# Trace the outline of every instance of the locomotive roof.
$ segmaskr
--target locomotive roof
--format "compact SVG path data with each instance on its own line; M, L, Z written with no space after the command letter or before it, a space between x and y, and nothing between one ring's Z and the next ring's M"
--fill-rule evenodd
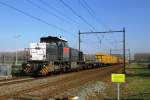
M49 36L47 37L41 37L40 40L42 42L57 42L61 41L64 42L68 42L65 40L57 37Z

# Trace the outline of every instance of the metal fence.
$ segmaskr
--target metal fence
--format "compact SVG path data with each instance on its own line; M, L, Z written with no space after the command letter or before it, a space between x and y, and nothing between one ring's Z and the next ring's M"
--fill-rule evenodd
M0 78L4 77L7 78L11 78L12 76L12 65L10 64L0 64Z
M15 64L16 58L16 54L15 53L17 52L0 52L0 64ZM27 59L27 54L26 56L27 52L28 51L23 50L25 51L18 51L18 55L17 60L19 64L26 61Z

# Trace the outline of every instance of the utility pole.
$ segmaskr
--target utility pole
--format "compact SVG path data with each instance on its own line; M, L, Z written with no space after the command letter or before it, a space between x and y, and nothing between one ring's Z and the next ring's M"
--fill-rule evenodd
M81 40L80 35L80 29L78 34L79 36L79 40L78 38L79 42L79 46L78 51L79 51L78 58L79 62L80 60L80 44Z
M79 40L78 38L79 42L79 46L78 44L79 48L78 46L79 53L80 51L80 42L81 42L80 38L81 40L80 35L80 29L78 34L79 36Z
M15 64L16 66L18 63L18 53L17 42L18 42L17 39L18 39L22 36L21 35L17 35L16 37L15 35L16 43L16 58L15 61L16 59Z
M125 60L125 28L123 28L123 30L110 31L96 32L80 32L79 30L79 48L78 48L80 52L80 47L81 39L80 41L81 37L80 35L83 34L102 34L113 33L117 33L122 32L123 34L123 73L125 73L125 65L126 67Z
M111 47L110 49L110 56L111 54Z
M125 69L126 65L125 50L125 28L123 28L123 67L124 65L123 69L123 73L126 73Z
M129 50L128 48L129 58L129 63L130 65L131 57L130 48Z
M18 54L17 43L17 39L18 37L16 35L16 58L15 61L16 59L15 64L16 66L18 63Z
M5 62L5 55L2 55L2 64L6 63Z

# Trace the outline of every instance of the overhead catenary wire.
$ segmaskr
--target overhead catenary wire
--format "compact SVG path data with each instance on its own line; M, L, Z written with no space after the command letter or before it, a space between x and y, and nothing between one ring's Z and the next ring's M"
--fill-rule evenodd
M80 5L85 9L87 10L91 17L92 16L93 18L93 15L89 9L89 8L86 7L81 1L82 0L78 0Z
M94 10L90 7L90 5L86 2L86 0L79 0L83 2L80 2L81 5L82 5L82 7L87 10L90 16L93 17L93 19L95 19L97 22L99 22L99 24L101 24L101 26L103 26L105 29L111 30L111 28L107 25L100 19L100 22L98 20L97 17L95 17L95 13ZM117 41L115 37L113 37L114 38L114 42L116 42L117 43ZM111 44L111 42L109 42ZM108 39L107 39L108 42ZM85 3L83 4L83 3ZM85 5L84 4L85 4Z
M51 12L48 10L44 8L30 0L26 0L26 1L36 7L49 14L50 15L54 16L58 19L62 21L66 22L70 24L73 24L71 23L67 20L59 16L52 12Z
M72 17L69 17L64 14L60 11L54 7L50 5L43 0L38 0L39 2L48 8L52 9L57 13L64 17L65 15L65 18L69 20L73 23L77 25L81 24L79 23L71 18Z
M94 11L86 1L87 0L82 0L85 4L87 7L87 9L88 7L91 12L92 13L94 14L92 14L94 18L95 15L95 12ZM111 31L112 29L106 24L105 24L103 20L99 17L100 19L101 25L105 28ZM115 36L113 38L113 32L112 34L112 38L114 42L114 46L116 47L118 41L117 40ZM97 17L95 17L95 21L96 19L98 21ZM107 40L108 40L108 39L107 38ZM111 45L111 42L110 43Z
M86 24L93 30L96 30L94 26L92 25L85 19L81 16L79 15L81 14L79 14L70 6L62 0L58 0L67 8L75 15Z
M35 6L44 11L46 11L50 14L52 13L48 12L48 10L44 9L30 0L25 0ZM48 6L48 4L42 0L40 0L40 1L49 7L51 6ZM54 15L55 16L57 17L57 15ZM53 15L53 13L51 14ZM58 18L59 18L59 17L58 16ZM100 40L100 42L101 42L101 41Z
M68 33L70 33L70 34L69 35L78 37L76 35L72 34L71 33L72 32L69 32L69 31L55 25L50 23L43 19L33 15L29 13L19 9L15 7L1 1L0 0L0 4L8 7L20 13L22 13L22 14L27 16L35 20L40 21L40 22L45 24L49 26L62 31Z
M44 20L40 18L30 14L31 13L28 13L15 7L1 1L0 0L0 4L14 10L24 15L29 17L42 23L54 28L64 32L69 33L67 34L71 36L77 37L77 36L73 34L69 34L70 33L72 33L59 27L55 25L51 24Z
M94 30L96 30L94 26L90 24L90 26L89 23L88 24L86 20L84 20L84 17L80 16L74 9L62 0L60 0L62 4L70 10L72 10L70 11L82 20L82 21L92 28ZM86 5L88 5L88 7L91 11L91 9L88 4L86 2ZM101 44L101 41L98 37L97 35L97 38ZM92 12L94 13L93 9ZM110 28L109 30L111 30ZM106 26L105 25L105 27L106 27ZM112 45L112 44L111 43L111 45Z
M82 3L81 0L79 0L79 2L84 9L87 10L88 14L94 19L98 22L97 20L96 17L94 17L95 13L92 8L88 4L85 0L82 0ZM107 29L108 28L110 30L110 28L108 28L108 26L106 26L104 23L101 22L100 24L105 28ZM97 37L98 39L100 44L100 48L102 43L102 38L101 39L99 39L99 36L96 34ZM104 36L101 36L104 37ZM83 4L83 3L85 3ZM84 5L85 4L85 5ZM109 42L110 43L110 42Z
M62 0L59 1L67 8L75 15L79 18L81 19L79 20L81 20L86 24L93 30L96 30L94 26L89 23L86 19L83 19L85 18L79 15L81 14L79 14L70 6ZM100 41L98 42L101 43L101 41L97 35L96 34L98 40ZM100 44L100 45L101 45L102 44Z
M95 13L94 11L85 0L79 0L80 2L79 2L84 9L87 10L88 13L92 18L95 19L97 23L98 22L98 19L95 17ZM101 23L99 22L105 29L109 29L110 30L110 28L108 28L108 26L107 26L101 21ZM85 3L83 4L83 3ZM82 1L82 2L81 2ZM85 4L85 5L84 5Z
M80 2L80 0L79 1L79 2L83 8L88 11L89 15L94 19L94 17L90 10L88 9L90 8L88 8L84 5L81 3ZM95 34L97 39L98 39L100 46L101 49L101 45L102 41L97 34ZM96 31L95 27L94 30Z
M29 17L40 22L52 27L59 30L67 33L72 33L68 31L59 27L44 20L38 17L34 16L33 15L28 13L13 6L8 4L1 1L0 0L0 4L7 7L12 9L18 12L23 14L24 15ZM72 34L73 35L69 34L69 35L78 37L76 35Z
M96 13L93 11L93 10L85 0L82 0L86 5L89 10L89 12L90 12L94 14Z
M96 16L95 18L95 12L94 11L86 1L87 0L80 0L82 1L81 3L82 6L86 9L87 7L87 10L91 17L92 17L98 22L99 22L99 24L100 24L106 29L111 30L110 26L109 28L108 25L105 24L102 20L103 19L99 19L100 21L100 23L98 20ZM86 5L84 6L82 3L82 2Z

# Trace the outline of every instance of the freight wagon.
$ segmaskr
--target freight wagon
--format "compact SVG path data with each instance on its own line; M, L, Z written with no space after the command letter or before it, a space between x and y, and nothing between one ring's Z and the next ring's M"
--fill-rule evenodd
M122 59L118 57L109 55L101 52L97 52L95 56L96 56L97 60L98 59L102 66L113 65L117 64L121 64L122 63Z

